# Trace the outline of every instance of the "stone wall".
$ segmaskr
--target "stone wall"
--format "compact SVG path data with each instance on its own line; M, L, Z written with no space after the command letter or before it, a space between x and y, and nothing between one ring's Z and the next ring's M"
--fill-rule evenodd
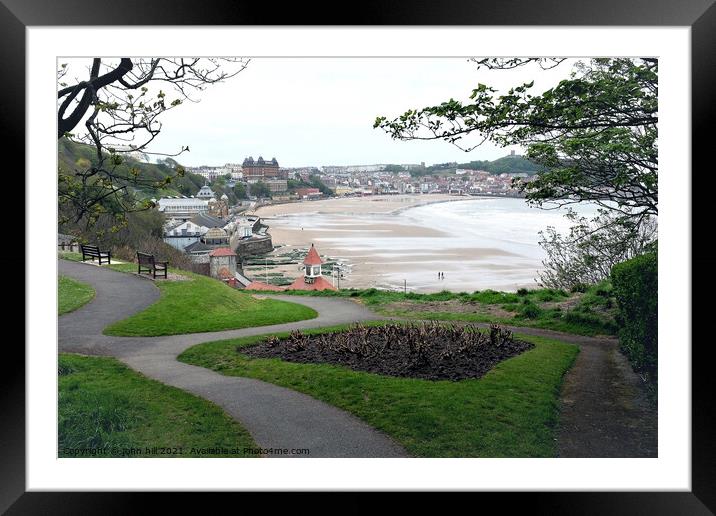
M273 246L271 236L267 235L266 237L246 239L247 240L235 239L232 238L231 247L238 256L239 264L243 258L244 259L250 256L260 255L273 251Z

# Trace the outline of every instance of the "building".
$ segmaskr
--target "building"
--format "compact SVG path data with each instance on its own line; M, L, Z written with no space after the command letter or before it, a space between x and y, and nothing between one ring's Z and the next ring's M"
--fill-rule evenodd
M332 284L323 277L321 267L323 263L313 243L303 262L304 266L304 276L297 279L289 286L285 290L338 290Z
M270 291L293 290L307 290L311 291L334 290L339 290L322 276L322 266L323 262L314 245L312 244L303 262L304 266L304 275L298 278L290 285L286 287L280 287L262 282L258 281L252 281L246 288L250 290L265 290Z
M317 188L300 188L296 190L296 195L300 198L304 199L313 198L321 196L321 191Z
M184 248L184 252L189 256L192 262L197 263L209 263L209 253L216 248L205 244L201 239Z
M235 286L237 267L237 255L229 247L223 247L212 250L209 254L210 272L211 277L227 282L230 286Z
M163 241L175 248L182 251L189 245L199 241L202 236L208 231L208 227L198 225L190 221L186 221L164 231Z
M229 237L227 232L221 228L216 227L208 230L203 236L202 241L206 244L212 246L217 246L228 245L229 241Z
M197 194L196 197L200 199L207 200L213 199L215 198L215 194L207 184L203 185Z
M223 228L226 224L226 220L205 213L195 214L191 219L192 222L198 225L207 227L209 229L218 227L219 228Z
M212 227L207 230L198 240L190 244L184 248L184 252L188 254L192 261L196 263L210 263L210 253L218 248L229 246L229 236L227 232L220 227Z
M271 193L275 193L286 192L288 188L287 179L270 179L263 182L268 186Z
M198 214L202 214L208 212L208 202L204 200L195 198L176 197L160 198L158 204L158 210L163 213L168 218L172 218L180 220L187 220Z
M243 178L249 183L267 179L280 178L282 174L280 170L279 165L275 157L269 161L265 161L260 155L258 160L254 161L253 157L246 158L242 164Z
M224 193L219 200L213 198L208 201L209 208L208 213L211 216L220 218L224 218L228 217L229 213L229 205L228 196Z

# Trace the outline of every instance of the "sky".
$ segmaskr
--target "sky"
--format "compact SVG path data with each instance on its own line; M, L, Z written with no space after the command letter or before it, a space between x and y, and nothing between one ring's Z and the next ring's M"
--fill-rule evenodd
M372 126L377 115L393 118L409 109L438 104L451 98L466 101L479 82L503 90L535 79L535 92L542 92L567 76L573 63L566 62L554 69L546 71L533 64L513 70L477 70L475 65L464 58L253 58L242 72L222 83L210 85L203 91L194 94L195 103L187 102L161 116L163 128L148 150L171 155L187 145L191 150L176 159L185 166L218 165L241 162L247 157L276 158L282 167L393 163L397 164L459 162L499 158L515 150L518 155L525 151L519 147L498 148L488 142L468 153L444 141L398 141Z

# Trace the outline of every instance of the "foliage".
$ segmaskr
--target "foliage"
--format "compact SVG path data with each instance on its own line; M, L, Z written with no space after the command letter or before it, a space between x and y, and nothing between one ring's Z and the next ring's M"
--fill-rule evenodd
M571 209L566 216L572 223L568 236L563 236L552 227L540 232L540 246L547 252L547 257L542 261L543 269L539 274L541 286L576 291L583 290L585 285L592 285L609 278L613 266L619 263L639 255L652 248L657 237L657 226L656 219L652 217L644 218L639 225L632 219L603 210L592 221L578 215Z
M636 371L642 374L645 379L656 385L658 369L658 260L657 252L650 252L636 257L615 266L612 271L612 283L622 324L619 333L621 349L629 359Z
M192 449L224 448L237 452L222 456L254 456L243 449L256 447L247 431L214 404L176 388L148 379L110 357L89 357L60 353L58 368L59 381L58 412L58 445L60 457L189 457L208 456L192 453ZM151 448L182 448L182 453L162 455L151 454Z
M522 156L514 155L509 155L492 161L486 160L480 160L463 163L458 164L456 168L474 170L481 170L489 172L493 174L510 173L526 173L531 176L545 169Z
M266 337L259 336L202 344L188 349L179 356L180 361L212 369L225 375L255 378L296 390L347 411L395 439L414 457L554 457L556 453L555 433L558 417L560 388L564 372L570 367L577 353L576 346L537 337L517 335L515 337L536 344L533 349L498 364L482 378L451 382L382 376L333 365L296 363L273 359L252 359L236 351L237 347L251 346ZM311 334L344 330L344 326L306 331ZM286 332L276 337L287 337Z
M244 200L248 198L247 187L245 183L237 182L233 189L233 193L236 199Z
M153 206L149 201L138 202L129 186L146 190L160 190L168 186L174 178L183 177L185 172L181 166L171 167L164 164L165 173L160 180L143 177L138 167L126 165L124 155L139 152L147 153L147 146L160 134L162 114L181 105L194 92L203 90L207 86L233 77L245 68L249 61L239 58L206 59L198 58L131 58L112 59L94 58L85 70L77 63L62 63L57 72L59 90L57 104L58 140L64 138L89 144L93 147L93 157L73 164L73 169L60 173L60 211L76 224L82 222L90 228L99 216L109 214L115 218L117 224L125 223L125 213L146 210ZM190 150L185 145L175 156ZM72 75L73 84L65 82ZM173 99L168 98L166 88ZM83 73L84 79L76 78Z
M336 353L349 353L359 357L380 356L390 348L400 348L411 363L418 363L425 359L427 350L438 341L447 342L451 345L440 354L440 360L448 360L456 354L472 354L484 346L499 347L513 343L513 333L494 324L486 334L473 325L458 326L437 324L432 322L417 324L401 324L395 323L376 326L365 326L360 323L350 326L347 330L333 334L313 336L305 334L298 330L292 331L287 339L282 340L271 336L267 341L269 346L283 345L290 351L300 351L309 346Z
M112 251L112 256L118 259L132 262L136 260L136 250L154 255L160 260L168 260L171 266L187 270L196 271L195 266L186 254L163 241L163 235L164 215L156 210L145 211L131 212L124 214L124 223L118 225L116 219L113 214L106 213L97 217L92 226L88 228L83 224L74 224L70 222L66 222L61 226L64 233L73 234L80 243L91 243Z
M584 287L589 296L584 302L580 298L575 307L562 310L559 306L550 306L543 303L558 303L576 298L563 290L546 288L532 289L521 289L521 293L501 292L492 290L476 291L472 293L444 291L435 293L417 293L371 289L344 289L337 291L284 291L285 295L333 296L356 298L362 303L384 316L398 317L412 319L477 322L541 328L582 335L614 334L616 330L613 311L605 305L613 301L611 297L602 299L602 303L592 303L594 287ZM455 302L471 306L467 310L456 307ZM588 312L584 309L598 306L597 312ZM430 302L431 306L422 308Z
M656 59L601 58L577 63L570 77L540 94L533 94L534 81L515 86L503 95L497 95L497 90L479 83L470 96L471 102L465 103L452 99L435 106L409 110L391 121L386 116L378 116L373 126L382 129L397 140L427 140L442 139L469 151L487 141L502 145L528 145L528 160L546 169L534 182L517 182L530 201L539 205L550 203L560 205L589 201L637 220L657 213L657 177L658 63ZM540 60L527 59L507 61L503 59L476 59L478 66L496 69L512 68ZM478 142L465 148L461 140L469 134L479 135Z
M259 180L258 182L248 185L250 195L254 196L258 198L270 198L271 194L270 187L265 183Z
M548 228L542 242L549 255L546 263L548 270L541 277L543 284L565 288L606 278L613 264L640 252L645 240L655 233L655 220L658 214L658 60L650 58L597 58L576 63L570 75L555 86L539 94L533 92L534 81L515 86L504 94L485 84L478 84L467 103L451 99L438 105L410 110L391 120L384 116L377 117L373 126L387 132L392 138L402 140L445 140L469 152L488 140L501 146L516 145L527 146L526 158L541 169L539 174L527 180L515 178L512 185L526 194L527 201L541 207L552 208L588 201L600 207L602 211L586 229L584 222L566 238ZM560 66L564 58L486 58L473 60L479 68L510 69L537 63L542 69ZM468 135L479 136L475 144L464 145ZM635 254L629 247L637 247Z

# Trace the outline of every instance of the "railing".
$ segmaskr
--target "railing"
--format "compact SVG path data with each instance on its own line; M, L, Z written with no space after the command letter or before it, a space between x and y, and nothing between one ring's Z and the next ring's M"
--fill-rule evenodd
M74 252L79 253L80 251L80 244L76 242L61 242L63 243L58 243L58 251Z

